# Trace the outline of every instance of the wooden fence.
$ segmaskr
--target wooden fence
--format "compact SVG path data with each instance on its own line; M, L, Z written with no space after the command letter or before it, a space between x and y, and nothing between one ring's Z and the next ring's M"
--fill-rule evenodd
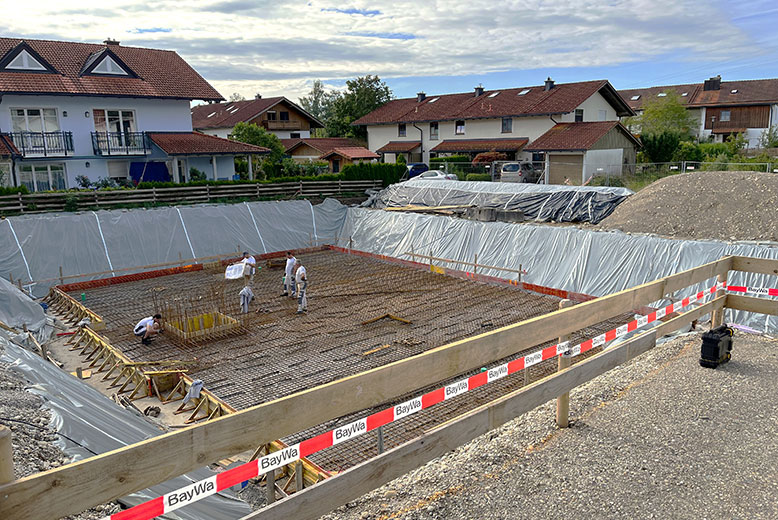
M542 344L661 299L674 292L715 278L726 279L730 270L777 275L778 260L726 256L719 260L632 288L439 347L426 352L179 431L173 432L0 486L0 517L21 520L59 518L168 480L213 461L240 453L345 415L370 408ZM710 312L720 322L724 307L778 315L778 300L728 295L719 290L714 299L596 355L441 425L418 439L409 442L245 518L288 518L291 511L297 519L314 518L416 467L549 400L559 396L653 347L660 336L674 331Z
M382 180L360 180L352 181L338 180L336 181L306 181L282 183L258 183L194 186L185 186L168 188L80 191L5 195L0 197L0 213L28 213L46 211L63 211L68 201L75 196L77 209L109 208L116 205L158 203L201 203L224 199L249 198L289 198L297 196L312 197L323 197L349 193L361 193L368 189L381 189Z

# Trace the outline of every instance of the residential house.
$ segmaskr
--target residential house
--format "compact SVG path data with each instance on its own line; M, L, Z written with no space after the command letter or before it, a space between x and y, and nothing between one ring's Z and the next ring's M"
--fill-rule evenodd
M628 168L636 163L636 150L642 145L619 121L604 121L602 122L558 123L524 149L527 153L545 153L546 174L545 183L550 184L581 184L593 176L622 176L624 165Z
M767 129L778 124L778 79L722 81L720 76L715 76L699 84L673 85L618 91L634 111L640 114L647 100L663 98L670 91L676 92L697 123L694 134L701 139L711 139L717 142L722 142L732 135L740 132L746 137L749 147L758 147L761 135Z
M367 127L369 149L382 155L384 161L393 163L401 152L408 162L428 162L431 157L455 154L465 154L472 157L479 153L493 150L503 152L512 160L543 160L542 152L529 153L524 148L560 123L615 121L634 113L607 80L557 84L549 78L544 85L496 90L488 90L477 86L474 92L429 96L422 92L417 97L394 100L352 123Z
M352 146L350 147L337 147L328 152L320 157L320 159L329 162L329 168L332 173L338 173L346 166L350 164L355 164L365 162L375 162L381 156L361 146Z
M232 134L234 126L240 122L257 124L282 139L303 138L309 138L311 128L323 128L323 123L296 104L283 97L274 97L232 102L210 103L193 107L191 113L193 129L211 135L227 138Z
M191 126L190 105L192 100L222 100L220 94L179 56L172 51L122 46L116 40L106 40L102 45L70 42L9 38L0 38L0 132L11 159L9 184L26 186L32 191L77 188L76 176L84 176L93 181L102 178L145 180L188 180L190 168L196 168L213 179L234 177L234 157L268 153L267 149L194 133Z
M355 142L348 138L297 138L293 139L282 139L281 141L285 148L286 154L299 163L303 163L319 161L321 157L338 147L342 148L358 146Z

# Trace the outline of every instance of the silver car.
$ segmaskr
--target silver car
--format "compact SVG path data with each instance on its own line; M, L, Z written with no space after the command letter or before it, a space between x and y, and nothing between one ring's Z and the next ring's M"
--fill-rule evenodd
M415 177L416 179L437 180L458 180L457 175L452 173L446 173L440 170L428 170Z

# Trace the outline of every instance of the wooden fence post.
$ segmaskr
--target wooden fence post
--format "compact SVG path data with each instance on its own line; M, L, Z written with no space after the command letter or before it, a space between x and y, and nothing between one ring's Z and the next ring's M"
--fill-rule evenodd
M720 310L713 310L711 317L711 328L715 328L722 325L725 308L721 308ZM717 298L725 294L724 288L717 290L715 297ZM721 283L722 279L721 275L718 275L716 279L717 284Z
M21 192L17 192L18 196L19 209L22 214L24 211L24 204Z
M12 444L12 433L10 429L4 425L0 425L0 485L14 481L13 451Z
M556 410L556 420L558 428L566 428L569 424L569 391L557 397ZM571 363L571 356L567 353L557 356L558 360L558 373L570 367ZM559 302L559 309L570 308L573 304L569 299L564 299ZM570 334L558 337L558 345L570 340Z

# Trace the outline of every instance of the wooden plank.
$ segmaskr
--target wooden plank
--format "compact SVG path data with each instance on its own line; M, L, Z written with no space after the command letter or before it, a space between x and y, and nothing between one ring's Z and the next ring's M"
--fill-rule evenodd
M774 275L778 275L778 259L753 258L753 257L734 256L733 261L732 270Z
M240 520L286 520L292 517L296 520L315 519L343 504L360 496L448 452L578 386L622 364L628 351L633 357L655 346L655 331L650 331L623 344L604 351L564 371L557 373L482 406L428 432L418 439L408 442L278 502L244 517Z
M498 359L519 353L560 335L567 334L662 298L665 294L726 273L731 265L731 256L646 284L433 349L421 354L210 421L16 481L0 488L0 517L27 519L58 518L178 476L210 462L239 453L344 415L375 406L417 389L455 376ZM99 484L88 485L95 473L102 476ZM44 494L48 497L45 501L32 499ZM294 414L289 411L306 410L306 414Z
M778 300L740 295L730 294L726 296L726 307L729 308L744 311L772 315L778 315Z

